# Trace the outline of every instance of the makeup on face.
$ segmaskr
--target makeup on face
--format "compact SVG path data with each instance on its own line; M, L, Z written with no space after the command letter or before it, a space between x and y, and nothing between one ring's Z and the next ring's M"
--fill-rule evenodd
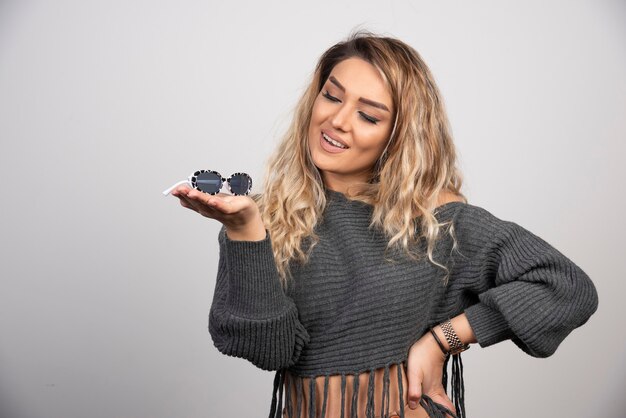
M312 159L327 184L335 185L366 181L375 163L384 149L391 130L392 108L392 99L388 87L378 71L373 65L359 58L349 58L337 64L331 72L314 102L309 128L309 147Z

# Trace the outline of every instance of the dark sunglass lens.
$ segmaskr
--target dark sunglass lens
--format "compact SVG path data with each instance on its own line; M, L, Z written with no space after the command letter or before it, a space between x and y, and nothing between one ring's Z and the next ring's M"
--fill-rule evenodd
M252 185L252 179L246 174L240 173L232 176L229 180L229 185L232 193L236 195L244 195L248 193Z
M199 190L206 193L213 194L217 194L222 186L222 182L220 176L212 172L205 172L199 173L196 177L196 184Z

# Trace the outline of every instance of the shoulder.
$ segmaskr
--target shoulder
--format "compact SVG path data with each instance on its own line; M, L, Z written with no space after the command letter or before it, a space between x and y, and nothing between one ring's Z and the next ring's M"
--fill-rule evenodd
M449 212L450 220L452 220L457 238L462 241L483 247L489 242L496 246L515 237L519 238L530 235L535 236L532 232L513 221L502 218L491 211L483 207L468 203L461 204L447 205L452 207Z
M456 202L467 204L467 200L464 196L457 194L448 190L442 190L437 197L437 202L435 206L434 212L437 213L451 208L454 206L466 206L464 205L448 205L448 204ZM416 212L414 217L419 217L423 215L422 213Z
M446 190L442 190L439 194L438 197L437 206L439 206L452 202L466 202L466 199L462 196L450 191Z

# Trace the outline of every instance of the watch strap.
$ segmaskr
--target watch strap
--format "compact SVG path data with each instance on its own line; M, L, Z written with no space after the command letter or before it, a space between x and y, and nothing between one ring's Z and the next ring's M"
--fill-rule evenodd
M450 355L454 355L466 350L470 347L468 344L463 344L457 335L452 326L450 319L449 319L440 324L440 326L449 345L449 351Z

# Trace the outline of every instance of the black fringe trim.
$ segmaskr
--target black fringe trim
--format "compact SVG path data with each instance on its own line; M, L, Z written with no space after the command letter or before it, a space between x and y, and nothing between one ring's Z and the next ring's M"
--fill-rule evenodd
M426 411L430 418L467 418L465 407L465 391L461 353L446 357L443 368L442 383L446 394L450 393L450 397L456 410L456 414L444 406L436 402L426 394L422 394L420 404ZM286 369L276 371L275 376L269 418L283 418L283 387L287 386L285 396L286 413L289 418L300 418L303 410L302 399L302 380L298 378L288 380L286 384ZM390 366L386 366L384 370L380 416L388 418L390 406L390 395L389 391L390 381ZM375 416L374 406L375 388L375 370L371 369L369 375L365 416L371 418ZM316 417L316 377L311 377L309 388L309 398L308 413L309 417ZM404 391L401 367L405 367L401 361L398 365L397 379L398 379L400 418L405 418L404 401L403 397ZM357 418L357 410L359 391L359 375L355 373L353 381L353 394L351 400L351 418ZM341 376L341 418L344 418L346 403L346 376L344 372ZM324 389L321 416L323 417L326 413L329 379L329 375L324 375ZM293 414L293 401L291 397L291 389L295 386L296 392L296 415ZM450 377L450 392L448 392L448 367L450 356L452 360L452 368Z

